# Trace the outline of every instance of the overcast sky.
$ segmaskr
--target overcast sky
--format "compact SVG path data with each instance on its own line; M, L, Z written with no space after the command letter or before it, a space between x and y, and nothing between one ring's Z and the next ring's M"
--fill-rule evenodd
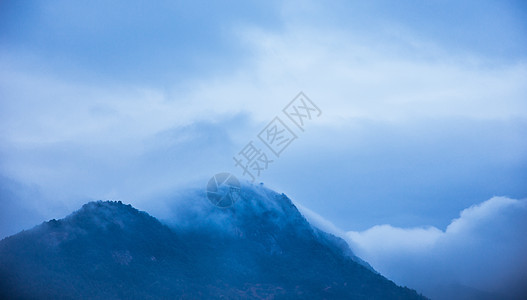
M396 261L412 264L416 273L424 270L425 255L416 260L393 258L406 255L410 258L421 245L448 244L430 255L444 256L463 246L454 234L455 219L463 219L463 212L480 207L489 213L488 226L503 226L519 239L516 243L503 243L509 248L475 252L467 272L459 272L459 279L478 273L477 264L508 252L511 261L497 261L495 270L519 263L518 249L525 249L526 228L500 217L502 212L525 216L527 185L527 5L522 1L293 1L214 1L112 1L54 1L4 1L0 4L0 238L50 219L63 217L87 201L101 199L120 200L155 214L161 210L155 200L187 187L204 188L209 178L219 172L231 172L241 179L248 179L232 159L252 140L266 151L256 136L277 116L289 122L281 110L302 90L323 113L308 122L303 131L287 123L298 137L256 178L332 224L347 237L355 251L400 284L417 285L416 276L400 273ZM462 231L463 236L480 236L489 228L478 225ZM478 278L474 281L458 279L458 283L482 289L486 279ZM500 243L501 234L491 234L483 245ZM516 280L526 279L509 271ZM381 240L392 246L379 247ZM451 273L459 269L444 267Z

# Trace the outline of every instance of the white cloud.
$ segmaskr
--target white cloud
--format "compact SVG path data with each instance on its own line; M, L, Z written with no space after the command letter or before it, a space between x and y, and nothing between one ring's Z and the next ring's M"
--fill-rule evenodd
M526 292L525 287L527 283L527 260L524 255L527 251L527 200L517 200L504 197L495 197L482 203L463 210L458 218L452 221L444 232L434 227L422 228L399 228L388 225L377 226L361 232L347 232L346 237L356 254L367 261L375 268L398 284L407 285L435 298L448 298L452 288L462 286L473 288L482 291L518 297Z
M416 252L426 250L433 246L442 235L442 231L434 227L420 228L414 228L406 229L393 227L389 225L377 225L363 232L348 232L348 237L356 244L363 249L362 251L369 253L374 253L377 251L385 252L400 251Z
M294 204L302 215L313 225L322 230L329 233L333 234L337 236L344 236L345 232L339 228L331 222L313 211L295 201Z
M515 116L525 117L526 107L523 97L527 91L523 83L527 78L527 66L523 63L497 65L479 58L445 53L434 54L427 58L420 57L429 55L426 49L414 48L404 43L373 43L352 32L328 31L291 25L285 32L275 34L256 30L246 32L245 36L255 47L257 55L254 66L259 85L273 95L290 95L286 88L294 86L305 89L307 93L320 101L326 115L325 120L334 121L356 117L380 121L404 120L410 118L432 118L461 117L481 119L505 119ZM394 53L393 46L403 49Z
M236 114L243 111L250 113L255 120L265 122L284 106L298 91L303 90L317 102L324 112L323 122L338 123L357 117L379 121L455 117L494 119L505 119L513 117L527 117L526 95L527 65L521 62L501 64L473 56L430 51L429 48L416 46L402 38L382 41L372 41L359 31L330 28L317 29L284 16L284 31L276 32L254 27L234 30L239 43L246 46L251 58L236 65L227 73L190 78L167 88L81 83L71 80L69 76L40 71L39 67L20 67L27 58L13 54L5 55L6 66L0 74L0 85L4 93L2 125L10 131L4 131L1 138L4 143L61 141L74 139L85 140L101 139L106 142L118 139L148 135L173 126L226 114Z
M45 194L50 186L60 189L64 200L73 197L68 188L84 197L103 195L119 198L125 196L114 191L130 174L148 181L167 181L167 172L144 174L137 168L130 170L129 164L148 165L150 142L158 133L206 120L214 123L244 112L250 117L242 126L252 123L264 125L281 110L286 103L302 89L324 112L317 122L326 123L324 136L332 136L334 132L347 132L338 140L332 139L326 144L335 149L345 149L359 137L376 133L368 126L395 122L412 124L409 132L428 139L429 121L449 123L451 118L470 119L523 119L527 117L526 86L527 66L521 62L498 63L470 54L451 53L437 45L400 30L393 36L348 27L308 25L295 5L285 6L282 17L283 27L277 30L237 25L231 32L235 36L232 40L245 47L249 57L233 62L232 68L204 75L194 74L168 86L140 86L126 82L82 81L83 75L63 73L45 65L39 55L1 52L0 88L1 92L0 129L1 172L11 178L40 186ZM159 153L159 160L170 161L172 166L184 164L189 166L184 175L206 168L203 162L166 151ZM312 162L332 154L321 148L319 141L314 141L311 149L322 153L304 155ZM365 126L351 132L352 122L360 118L367 121ZM309 12L315 20L320 7L311 2ZM238 137L244 144L255 134L251 132ZM525 157L520 146L505 150L518 149L517 162ZM105 181L101 191L93 192L99 181ZM519 135L512 142L522 145L523 136ZM180 143L178 147L202 147L199 142L194 146ZM85 165L91 166L90 177L86 177ZM349 167L343 166L331 172L337 174ZM179 180L185 180L183 175L173 174ZM379 233L387 228L376 228ZM198 153L201 149L189 149Z

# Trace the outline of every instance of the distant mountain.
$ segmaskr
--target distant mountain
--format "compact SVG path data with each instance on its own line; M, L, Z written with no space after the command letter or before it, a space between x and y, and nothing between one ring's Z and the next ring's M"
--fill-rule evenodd
M24 231L0 241L0 299L198 299L209 298L244 299L426 299L410 289L399 287L373 270L369 265L355 256L343 240L311 226L287 197L258 186L244 186L240 200L228 208L218 208L207 202L203 193L196 192L174 210L175 217L164 224L146 213L119 202L90 202L64 219L48 221L28 231Z

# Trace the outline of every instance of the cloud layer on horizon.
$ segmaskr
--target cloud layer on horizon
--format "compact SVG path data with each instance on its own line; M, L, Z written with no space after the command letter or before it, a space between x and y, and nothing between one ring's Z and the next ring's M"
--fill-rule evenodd
M524 255L527 251L527 241L525 237L527 226L527 199L519 200L502 197L496 197L463 210L458 218L454 219L444 231L434 227L410 228L399 228L388 225L379 225L360 232L350 231L344 235L357 255L364 259L380 272L397 283L415 288L433 298L446 299L452 296L453 288L462 286L497 295L501 294L518 298L527 294L527 260Z

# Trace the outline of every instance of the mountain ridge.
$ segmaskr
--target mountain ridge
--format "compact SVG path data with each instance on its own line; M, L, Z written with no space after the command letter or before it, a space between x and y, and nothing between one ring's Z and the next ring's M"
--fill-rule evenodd
M256 187L244 190L240 201L230 208L220 209L209 205L202 213L214 212L212 223L194 223L196 218L204 218L198 213L189 218L191 225L165 224L150 215L122 202L100 201L87 203L79 210L62 219L49 221L0 241L0 291L5 299L18 298L67 299L83 298L104 299L218 298L225 297L233 299L260 298L279 299L324 298L391 299L426 299L411 289L399 287L373 270L369 265L358 262L351 251L339 243L339 239L310 225L287 196ZM187 221L180 213L181 221Z

